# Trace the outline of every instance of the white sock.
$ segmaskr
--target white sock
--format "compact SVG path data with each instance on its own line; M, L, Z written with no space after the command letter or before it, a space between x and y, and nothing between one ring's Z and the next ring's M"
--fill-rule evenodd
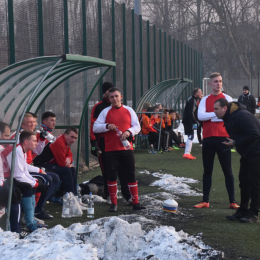
M192 141L189 139L187 139L185 146L185 154L190 154L191 153L192 145Z

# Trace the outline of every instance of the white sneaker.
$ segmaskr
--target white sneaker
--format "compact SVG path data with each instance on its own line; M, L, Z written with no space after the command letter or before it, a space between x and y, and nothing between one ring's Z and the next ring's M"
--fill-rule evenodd
M44 225L46 223L44 221L39 219L35 217L34 216L34 220L38 222L40 224Z
M0 219L5 213L5 207L0 207L1 208L0 211Z

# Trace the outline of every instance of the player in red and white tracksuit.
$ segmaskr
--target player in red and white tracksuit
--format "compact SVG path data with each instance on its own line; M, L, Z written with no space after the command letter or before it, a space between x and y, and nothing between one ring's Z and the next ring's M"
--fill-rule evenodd
M109 100L113 106L107 108L102 111L93 126L94 133L104 133L105 141L106 160L108 169L108 189L112 204L109 211L117 211L117 177L119 168L123 167L125 176L132 199L134 210L139 209L144 209L145 207L138 203L138 190L135 175L135 161L132 142L130 142L131 146L130 150L126 150L117 134L117 130L121 131L123 140L127 138L129 139L140 132L140 126L137 115L132 108L121 104L122 97L118 88L111 88L109 91Z
M204 97L200 102L198 110L198 119L203 122L203 142L202 153L204 170L203 179L203 201L195 206L196 208L209 207L209 196L212 183L212 177L213 167L215 155L217 153L219 161L221 165L223 172L225 176L225 180L226 188L228 193L230 204L230 208L236 208L239 206L235 203L234 190L234 178L232 173L231 164L231 150L222 143L226 141L226 137L229 137L227 133L222 120L217 118L214 112L214 102L221 98L225 98L230 102L233 98L221 92L222 86L222 76L218 73L212 73L210 80L210 85L212 89L212 94Z

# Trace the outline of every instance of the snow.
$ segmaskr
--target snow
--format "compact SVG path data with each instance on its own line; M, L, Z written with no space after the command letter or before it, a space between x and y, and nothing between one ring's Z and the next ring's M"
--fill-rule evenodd
M193 196L202 196L202 194L196 191L191 189L191 187L186 183L196 183L200 182L191 178L179 177L173 176L169 174L165 174L157 172L152 173L146 170L142 171L139 171L139 173L144 174L151 174L155 177L161 178L150 184L150 186L157 186L174 194L180 195Z
M25 259L40 260L90 259L119 260L125 259L134 260L148 259L159 260L173 259L184 260L208 259L218 256L220 260L224 255L201 242L201 236L188 236L188 234L182 231L176 232L175 227L163 226L159 226L147 231L141 226L146 223L156 222L150 220L143 217L128 215L120 217L115 217L103 218L82 224L76 223L67 228L58 225L51 229L39 229L28 236L21 241L15 233L0 231L0 242L1 260L21 260ZM134 218L135 222L129 224Z

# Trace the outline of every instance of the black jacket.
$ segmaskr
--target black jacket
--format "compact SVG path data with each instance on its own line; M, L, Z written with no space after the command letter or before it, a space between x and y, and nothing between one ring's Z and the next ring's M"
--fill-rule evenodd
M223 118L225 128L231 139L235 140L235 145L238 152L241 156L247 156L253 154L260 153L260 123L254 115L246 110L246 108L243 104L236 102L231 102L229 107L226 113Z
M185 107L183 115L182 123L184 124L185 130L185 134L188 135L193 134L193 124L195 124L197 123L196 118L197 118L195 114L197 110L198 106L198 102L197 104L198 99L196 97L192 96L187 100Z
M248 95L244 95L244 94L239 97L238 102L246 106L246 109L253 114L255 114L256 105L256 101L254 97L254 96L251 95L249 91Z

